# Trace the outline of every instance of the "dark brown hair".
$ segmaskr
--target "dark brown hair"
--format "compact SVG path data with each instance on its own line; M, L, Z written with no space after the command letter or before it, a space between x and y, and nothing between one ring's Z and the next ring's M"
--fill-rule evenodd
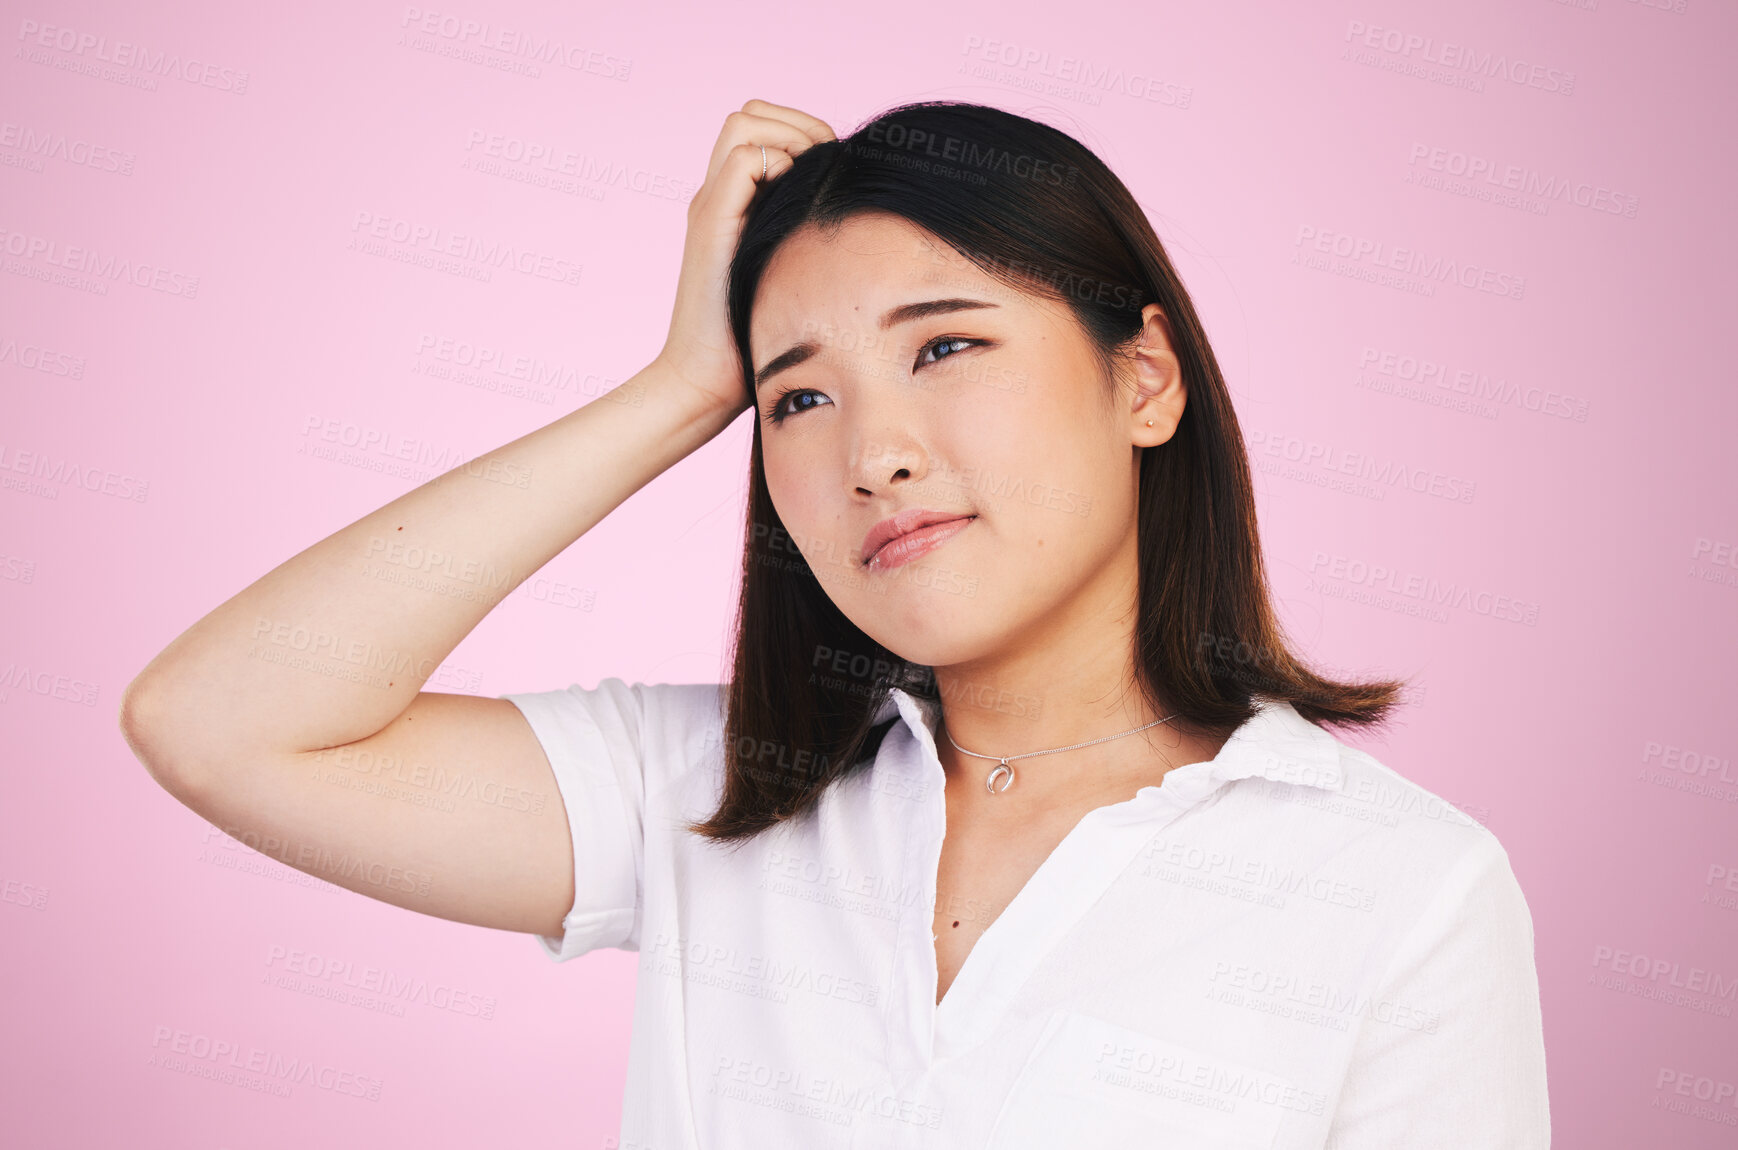
M1286 701L1313 723L1354 726L1381 723L1398 701L1402 680L1339 682L1311 670L1291 651L1272 608L1260 549L1250 466L1228 391L1192 302L1151 225L1129 190L1090 150L1059 129L1006 111L969 103L938 101L903 105L881 114L844 139L811 146L785 173L756 190L729 273L727 309L745 380L754 380L749 319L757 286L776 248L804 224L832 228L861 212L890 212L930 232L1003 284L1069 304L1109 373L1139 335L1143 305L1160 304L1187 388L1186 410L1171 440L1141 452L1138 497L1138 601L1133 664L1153 713L1167 703L1184 729L1226 737L1254 714L1256 697ZM743 841L814 806L830 783L870 763L895 719L873 722L891 687L939 700L934 671L887 650L850 621L828 597L773 507L763 472L760 418L755 411L742 580L724 733L726 768L719 808L691 830L719 842Z

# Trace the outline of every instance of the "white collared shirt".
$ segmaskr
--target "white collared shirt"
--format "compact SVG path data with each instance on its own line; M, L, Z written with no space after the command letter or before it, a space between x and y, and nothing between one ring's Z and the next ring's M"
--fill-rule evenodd
M833 784L810 820L783 823L731 851L681 829L715 810L723 778L721 686L627 683L611 677L595 688L506 695L525 715L552 764L571 827L577 896L561 937L537 940L559 962L604 946L640 952L621 1132L621 1150L1075 1148L1541 1150L1550 1144L1544 1049L1530 912L1499 840L1460 811L1298 715L1289 704L1264 703L1211 760L1175 768L1130 800L1090 810L976 941L940 1005L933 931L936 879L945 824L944 772L934 746L938 707L895 689L877 718L896 717L871 768ZM763 766L792 765L771 740Z

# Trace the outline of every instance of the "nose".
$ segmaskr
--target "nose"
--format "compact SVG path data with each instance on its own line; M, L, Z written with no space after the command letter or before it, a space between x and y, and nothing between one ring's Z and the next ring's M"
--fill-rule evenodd
M858 494L873 496L898 484L921 480L927 472L927 453L909 434L865 436L854 450L851 471L852 481Z

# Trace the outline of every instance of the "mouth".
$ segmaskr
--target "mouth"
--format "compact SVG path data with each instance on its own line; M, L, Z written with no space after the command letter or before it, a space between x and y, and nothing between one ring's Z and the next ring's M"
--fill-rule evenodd
M866 537L862 554L862 565L873 570L884 570L900 566L937 547L963 530L978 517L974 514L966 514L910 509L876 525Z

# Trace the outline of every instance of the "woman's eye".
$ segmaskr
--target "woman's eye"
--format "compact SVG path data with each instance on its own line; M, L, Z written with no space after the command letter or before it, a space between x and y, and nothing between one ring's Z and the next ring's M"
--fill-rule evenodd
M801 407L790 404L790 410L787 411L787 401L806 396L812 396L821 399L826 399L824 395L811 389L799 389L784 392L775 400L770 410L769 419L775 424L781 423L788 415L811 409L805 406Z
M823 394L808 388L796 388L780 394L768 408L767 420L776 425L781 423L788 417L832 401ZM968 347L984 344L988 341L957 337L940 337L924 345L919 352L918 362L913 369L933 363L942 358L946 358ZM950 348L954 349L935 358L930 358L928 353ZM819 402L811 404L800 403L806 397L812 397Z
M933 349L937 349L951 345L970 346L978 341L969 340L962 337L941 337L925 345L920 351L917 366L922 366L926 363L925 354ZM937 361L928 360L929 364Z

